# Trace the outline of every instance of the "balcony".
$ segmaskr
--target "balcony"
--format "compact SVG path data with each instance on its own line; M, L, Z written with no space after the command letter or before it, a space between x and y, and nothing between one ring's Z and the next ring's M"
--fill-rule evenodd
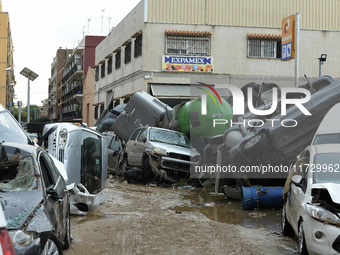
M66 88L67 89L63 90L61 100L61 104L63 104L73 99L82 98L83 94L83 86L81 85L76 85L74 88L70 89Z
M62 86L75 76L76 74L83 75L83 70L81 70L81 65L74 64L70 71L65 75L64 76L62 79Z

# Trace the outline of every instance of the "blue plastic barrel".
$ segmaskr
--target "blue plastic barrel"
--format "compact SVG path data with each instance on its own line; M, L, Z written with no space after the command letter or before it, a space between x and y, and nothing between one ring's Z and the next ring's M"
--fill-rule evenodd
M244 210L250 210L256 208L270 208L281 207L282 205L282 199L283 187L270 187L256 186L253 186L249 187L242 187L241 203Z

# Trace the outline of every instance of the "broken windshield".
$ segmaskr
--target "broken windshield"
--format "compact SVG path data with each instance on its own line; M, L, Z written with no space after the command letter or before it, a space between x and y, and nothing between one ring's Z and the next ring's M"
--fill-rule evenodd
M36 178L34 174L34 159L30 154L20 159L14 159L4 162L3 160L0 165L0 190L5 191L15 191L32 190L37 188L37 182Z
M166 130L151 128L149 134L149 140L152 141L160 142L170 144L177 145L185 147L190 148L190 142L188 138L185 134L168 130Z

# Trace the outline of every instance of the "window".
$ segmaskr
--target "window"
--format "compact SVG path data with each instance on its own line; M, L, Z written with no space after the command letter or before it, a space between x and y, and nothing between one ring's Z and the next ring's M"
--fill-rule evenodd
M135 140L137 136L141 129L139 129L135 130L135 131L130 138L130 140Z
M96 67L95 72L95 81L98 81L99 79L99 67Z
M197 37L167 36L166 39L166 54L185 55L204 55L202 56L210 55L210 38L208 37Z
M126 64L130 62L131 60L131 42L127 44L125 48L125 56L124 63Z
M135 58L141 55L142 55L142 36L140 36L135 39L134 48L134 56Z
M112 58L111 56L108 60L107 73L108 74L112 73Z
M105 76L105 60L101 65L101 78L104 78Z
M143 139L146 138L147 138L147 129L145 128L143 129L142 130L137 140L139 142L143 142Z
M281 58L281 45L280 41L272 40L264 40L248 39L248 57L255 58Z
M119 69L121 65L121 50L119 50L116 52L115 65L115 69Z
M94 113L94 118L97 119L98 119L98 106L99 105L95 106Z

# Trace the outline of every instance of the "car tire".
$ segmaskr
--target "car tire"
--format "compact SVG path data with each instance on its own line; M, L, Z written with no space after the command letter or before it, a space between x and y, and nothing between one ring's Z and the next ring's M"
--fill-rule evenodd
M303 223L302 220L299 224L298 231L298 249L299 255L308 255L308 253L305 240L303 227Z
M68 210L67 219L67 229L64 240L63 246L63 250L67 250L70 247L71 243L71 231L70 214L70 209Z
M253 137L246 141L246 142L243 146L243 154L246 156L252 156L259 153L268 143L268 138L264 133L260 133L258 134L257 134Z
M286 203L285 201L282 209L281 226L283 235L288 236L290 236L294 235L294 231L291 225L287 220L286 213Z
M152 170L151 169L149 161L149 157L147 156L148 155L144 156L142 164L142 170L144 174L145 179L147 179L151 177Z
M60 242L56 236L53 232L51 232L43 248L41 255L61 255L63 254L62 249L61 243Z

